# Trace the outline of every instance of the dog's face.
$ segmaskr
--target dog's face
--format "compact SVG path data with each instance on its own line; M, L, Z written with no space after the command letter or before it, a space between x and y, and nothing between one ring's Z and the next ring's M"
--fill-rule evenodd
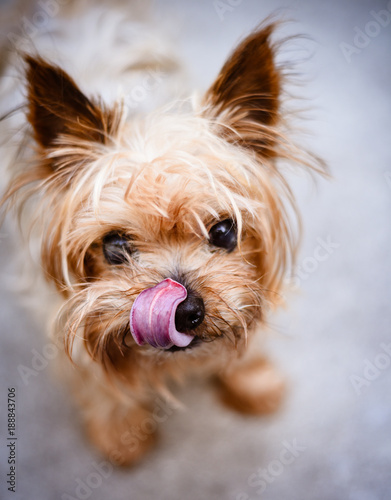
M126 118L120 106L109 108L87 98L66 73L38 58L27 57L28 118L39 150L36 163L14 181L9 192L33 193L40 201L37 211L42 237L42 262L48 278L54 281L66 300L61 316L67 351L72 355L75 342L108 369L122 373L145 362L183 357L215 358L222 351L232 351L243 346L267 307L278 301L280 286L293 243L285 206L289 191L275 164L276 157L285 155L279 130L280 75L275 66L270 40L272 26L251 35L236 49L196 110L167 111L142 118Z

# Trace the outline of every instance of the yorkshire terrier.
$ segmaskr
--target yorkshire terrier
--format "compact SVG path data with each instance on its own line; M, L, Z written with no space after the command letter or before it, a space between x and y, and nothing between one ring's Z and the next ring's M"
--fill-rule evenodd
M292 193L281 166L286 161L303 165L307 170L318 169L316 160L292 144L288 137L285 116L281 109L284 72L275 61L277 46L272 40L275 25L271 22L256 29L236 47L204 96L178 100L144 113L130 100L129 72L151 81L151 70L159 70L163 55L152 55L158 45L134 53L131 46L125 48L131 64L120 66L112 48L112 66L107 68L96 53L97 66L84 88L77 82L78 71L66 70L39 50L39 39L34 40L35 50L23 51L23 94L25 103L14 139L21 145L10 163L12 173L2 203L20 214L27 235L34 234L40 245L39 267L57 295L56 322L51 334L61 347L69 366L64 369L72 383L91 441L112 461L125 466L140 459L155 441L155 432L147 432L129 446L132 429L143 429L158 414L155 405L157 394L170 394L172 383L198 374L213 377L225 403L242 412L259 414L276 410L284 392L283 378L256 346L255 333L265 329L267 313L282 302L282 287L296 250L297 214ZM105 101L95 93L101 83L102 96L106 94L105 80L121 81L123 75L123 98ZM172 85L172 74L163 73L162 79ZM75 61L80 57L77 48L70 59ZM161 94L160 82L152 90ZM95 37L97 44L106 42Z

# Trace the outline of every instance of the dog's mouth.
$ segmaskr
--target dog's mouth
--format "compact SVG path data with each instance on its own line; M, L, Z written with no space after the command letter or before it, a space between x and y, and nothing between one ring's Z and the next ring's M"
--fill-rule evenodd
M191 330L195 329L202 321L204 317L203 304L202 309L196 311L184 309L187 321L178 321L179 304L183 303L186 304L186 299L188 295L187 289L181 284L169 278L167 278L156 285L150 288L145 289L138 295L133 304L130 313L130 330L134 340L140 346L147 344L159 349L169 350L173 347L186 348L191 344L195 337Z
M203 340L199 337L194 337L192 341L186 346L182 346L182 347L174 345L169 348L160 351L164 352L168 352L172 353L177 352L190 351L195 347L200 346L203 342ZM127 341L127 337L130 333L129 330L129 326L126 328L126 332L123 337L122 344L126 347L130 348L130 346L128 342Z
M171 353L182 351L188 351L197 346L201 344L202 340L198 337L194 337L193 339L187 346L181 347L174 345L171 347L165 350L165 352L173 352Z

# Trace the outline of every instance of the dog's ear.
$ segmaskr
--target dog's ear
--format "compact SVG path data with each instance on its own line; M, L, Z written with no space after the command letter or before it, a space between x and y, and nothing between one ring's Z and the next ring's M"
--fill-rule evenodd
M38 144L44 148L55 146L56 140L60 136L65 135L83 140L105 144L112 133L115 126L114 112L107 109L102 105L94 102L84 95L70 76L60 68L50 64L42 59L25 55L28 105L28 119L33 128L34 137Z
M270 39L275 25L271 24L252 33L236 48L224 65L216 80L207 93L205 102L207 115L223 126L220 131L228 141L248 147L265 156L273 156L273 134L269 128L278 123L279 113L279 102L281 87L281 75L276 66L274 50Z

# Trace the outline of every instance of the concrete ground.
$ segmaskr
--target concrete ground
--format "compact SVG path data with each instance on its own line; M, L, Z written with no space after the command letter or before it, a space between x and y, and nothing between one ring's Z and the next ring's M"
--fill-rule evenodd
M38 500L89 498L96 500L152 499L167 500L388 500L391 496L391 283L391 142L391 3L379 0L317 0L167 1L156 1L156 16L177 26L178 45L197 87L207 88L235 42L271 12L296 21L280 29L282 33L302 33L310 36L296 43L291 56L304 59L298 68L307 81L299 91L309 99L306 143L328 162L334 180L318 182L316 188L302 176L294 182L306 229L293 283L301 289L288 299L288 308L271 319L274 331L267 346L289 381L290 392L282 411L273 417L246 418L223 409L210 387L196 383L178 392L188 410L170 412L163 424L159 446L138 466L130 470L95 470L101 460L83 436L74 405L46 366L25 386L18 370L21 365L31 367L35 355L42 352L46 341L12 292L4 284L0 291L0 357L1 391L0 498ZM7 387L17 388L17 493L6 491L7 455ZM2 276L9 275L8 262L13 252L9 227L5 226L0 233L0 263ZM327 247L319 259L318 245Z

